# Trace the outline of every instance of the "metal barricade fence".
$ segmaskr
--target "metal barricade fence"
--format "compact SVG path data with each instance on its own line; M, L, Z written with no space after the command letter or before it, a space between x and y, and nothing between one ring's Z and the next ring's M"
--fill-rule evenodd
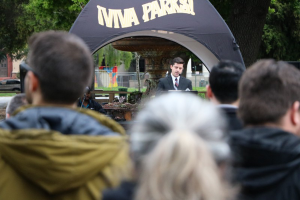
M95 70L95 85L98 87L109 87L110 79L109 73L106 72L108 71L102 70Z
M123 87L138 88L138 82L137 73L135 72L119 72L117 78L118 86ZM141 88L142 86L143 88L145 78L144 75L144 73L140 73Z
M138 88L137 75L137 73L135 72L118 72L113 76L117 75L116 79L118 87L123 87ZM100 87L109 87L109 83L114 84L113 81L114 77L112 77L112 73L109 73L105 70L95 70L95 83L97 83L97 86ZM140 73L141 87L143 87L145 80L146 76L145 78L144 73Z

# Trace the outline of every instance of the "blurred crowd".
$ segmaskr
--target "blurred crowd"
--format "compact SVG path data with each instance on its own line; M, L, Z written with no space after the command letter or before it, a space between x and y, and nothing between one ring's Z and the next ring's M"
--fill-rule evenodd
M138 112L135 121L127 132L116 122L105 115L105 110L90 98L90 89L93 73L93 62L90 51L82 40L76 36L65 32L48 31L35 34L29 39L29 52L27 60L22 66L27 72L25 79L25 94L16 95L7 106L7 119L0 123L0 200L22 199L27 200L37 199L42 200L90 200L227 200L289 200L300 199L300 113L300 71L287 63L270 59L258 61L246 69L242 64L231 61L221 61L211 69L206 100L190 92L191 82L179 76L183 69L178 58L174 59L171 68L174 72L169 77L174 84L170 86L165 78L160 81L157 96L149 101L143 109ZM161 92L168 87L184 91L183 82L189 90L182 92Z

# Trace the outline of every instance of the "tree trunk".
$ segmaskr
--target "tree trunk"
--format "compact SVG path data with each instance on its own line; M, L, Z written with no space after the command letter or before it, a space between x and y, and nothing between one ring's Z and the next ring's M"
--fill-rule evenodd
M233 8L229 20L229 26L240 47L246 67L248 67L256 61L258 55L262 37L264 24L265 24L266 18L270 4L271 0L232 0L233 4Z
M138 83L138 91L141 92L140 76L140 72L139 63L140 55L136 52L135 51L136 66L137 79Z

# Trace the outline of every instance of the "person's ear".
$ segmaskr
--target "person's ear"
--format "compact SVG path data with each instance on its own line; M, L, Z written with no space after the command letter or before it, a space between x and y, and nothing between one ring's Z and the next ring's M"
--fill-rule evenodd
M299 101L295 101L292 105L291 109L291 113L290 118L291 116L291 122L294 124L292 125L296 125L299 126L300 124L300 113L299 111L300 105Z
M170 65L170 69L172 69L172 65Z
M27 74L29 81L29 90L32 92L38 91L37 90L39 86L39 81L37 77L33 72L29 71L28 70Z
M210 84L206 85L206 95L210 100L213 96L213 95L210 85L208 85Z

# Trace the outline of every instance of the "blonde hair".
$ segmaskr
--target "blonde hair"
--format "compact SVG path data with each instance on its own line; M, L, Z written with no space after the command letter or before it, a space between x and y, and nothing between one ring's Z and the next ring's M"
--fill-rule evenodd
M228 194L227 184L223 183L217 167L213 157L205 142L197 135L193 133L185 131L170 132L160 140L155 147L144 159L141 173L139 186L136 195L136 200L222 200L226 199Z

